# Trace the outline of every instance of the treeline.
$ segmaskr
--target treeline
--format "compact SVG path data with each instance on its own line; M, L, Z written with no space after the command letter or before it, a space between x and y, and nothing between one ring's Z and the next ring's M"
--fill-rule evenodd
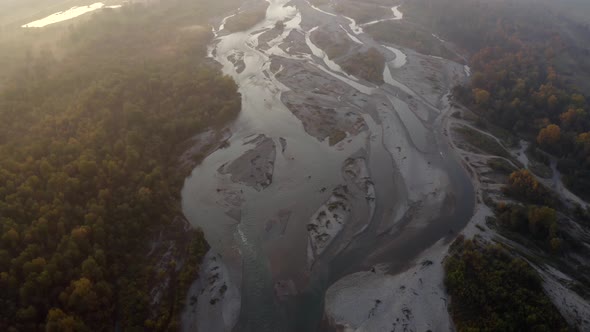
M532 175L530 171L525 169L521 169L511 173L508 178L508 182L502 189L505 195L519 203L511 203L499 202L495 207L495 212L499 222L500 226L509 231L520 233L530 240L535 241L542 247L556 252L560 250L563 241L558 228L556 208L561 207L560 201Z
M497 208L498 218L502 226L508 229L522 234L540 242L554 251L558 251L561 247L562 241L558 236L557 218L555 210L546 206L540 206L530 205L528 206L499 204Z
M211 35L207 26L195 25L229 5L178 0L150 6L129 5L118 11L110 11L95 15L91 20L71 29L62 45L68 48L68 56L58 60L46 52L43 57L34 57L0 91L0 331L39 331L175 330L177 321L169 311L153 313L154 294L147 294L153 275L167 270L160 266L151 266L147 256L155 231L175 223L179 213L179 193L185 174L176 165L180 147L187 139L205 128L223 124L235 117L240 108L240 98L236 84L203 61ZM194 232L188 235L192 244L186 249L188 261L171 281L187 285L197 272L198 257L204 254L206 247L202 233ZM166 262L173 267L181 262Z
M486 245L474 240L465 240L461 235L451 246L451 255L445 259L445 285L451 297L450 309L457 331L569 331L568 325L552 303L544 293L541 280L534 270L523 259L511 257L505 249L499 245Z
M473 74L470 85L456 89L455 96L490 121L531 140L538 146L560 158L559 169L564 175L564 181L573 192L590 199L590 118L588 114L589 107L584 94L590 92L590 27L539 3L526 3L510 0L501 2L454 0L418 0L404 4L408 18L441 34L447 40L451 41L471 55L469 61Z
M564 182L575 192L588 199L590 180L590 118L587 113L589 108L585 97L575 89L567 86L551 64L550 54L554 52L552 46L540 47L522 42L521 46L512 50L495 47L486 48L473 55L471 63L475 70L470 86L456 89L456 96L468 104L480 114L494 123L528 138L537 146L561 159L558 168L564 175ZM506 43L510 43L507 36Z
M526 6L510 1L502 3L485 3L481 1L466 5L461 1L440 1L421 0L412 4L427 12L432 12L444 5L446 13L430 25L445 32L445 36L471 53L470 62L473 74L470 85L456 88L455 96L492 122L531 140L539 147L561 158L558 168L564 175L564 182L576 193L586 198L590 197L590 120L588 114L589 106L581 89L586 86L575 86L581 81L575 79L565 63L572 62L577 63L576 71L590 75L587 49L580 48L570 35L563 33L560 23L565 17L559 17L542 7ZM566 20L565 26L583 39L590 37L590 28Z
M577 179L571 188L581 195L588 195L588 151L584 146L585 133L590 130L590 124L586 114L589 106L583 93L590 90L570 70L575 67L577 74L590 73L586 50L578 44L573 36L586 40L590 35L588 28L562 19L547 9L516 1L448 0L418 0L406 3L407 17L431 29L470 55L469 63L473 74L469 84L455 88L454 97L490 122L533 142L531 151L544 150L566 161L558 166L564 174L564 180ZM545 294L539 276L525 261L511 256L501 246L481 244L477 240L460 239L453 246L445 265L446 276L445 284L451 296L451 312L458 331L568 331L567 324ZM495 209L496 218L490 218L488 225L496 224L511 237L553 252L563 251L564 234L560 234L557 210L569 212L552 193L542 186L528 170L511 171L511 167L496 163L490 165L509 175L503 191L512 203L489 204ZM576 167L564 167L570 163Z

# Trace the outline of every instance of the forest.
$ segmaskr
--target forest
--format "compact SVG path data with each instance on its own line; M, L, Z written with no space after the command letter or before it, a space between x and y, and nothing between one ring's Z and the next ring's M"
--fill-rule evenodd
M565 184L575 193L586 199L590 198L590 118L588 114L589 107L585 94L589 91L587 83L590 75L590 42L590 25L571 20L561 14L542 7L528 6L512 1L485 4L482 0L468 6L460 1L440 1L420 0L411 4L433 15L443 6L449 14L427 23L471 55L469 61L473 74L469 85L457 87L454 92L455 97L483 117L533 143L532 150L539 148L559 159L558 168L562 173Z
M541 163L551 176L550 162L555 162L565 184L574 193L585 199L590 198L590 105L588 101L590 69L590 26L587 22L571 19L566 13L526 1L418 0L406 3L422 15L414 17L408 8L408 16L452 43L459 52L467 56L472 75L468 84L454 88L453 99L476 113L479 119L476 124L484 129L496 128L516 136L503 142L514 146L521 139L530 142L527 154L533 163ZM451 296L451 312L458 331L568 331L567 324L545 294L538 273L524 260L517 257L518 249L482 244L479 239L467 240L461 238L453 246L445 264L446 286ZM587 211L563 201L542 185L530 171L525 169L516 170L510 165L495 159L489 166L506 176L506 183L502 190L504 202L495 203L483 197L496 215L485 222L487 226L516 242L544 253L553 262L558 262L579 244L569 242L572 238L564 229L563 220L571 216L585 222ZM503 151L490 154L501 156ZM580 273L573 267L571 273Z
M451 245L451 254L445 261L445 285L452 298L450 311L458 331L569 331L568 326L555 307L544 294L540 279L534 270L523 260L519 258L514 258L508 254L507 250L499 245L487 245L475 240L466 240L461 236Z
M183 0L149 5L129 5L118 11L104 11L79 24L68 26L58 44L66 50L63 56L54 56L49 48L38 52L30 48L0 88L0 331L108 331L117 328L132 331L177 330L179 306L198 271L198 261L208 248L200 231L189 231L184 262L170 261L166 267L157 266L148 257L150 241L160 229L177 223L180 216L179 192L188 170L179 169L177 161L185 141L204 129L220 127L235 118L240 109L241 99L235 83L206 61L206 46L212 36L208 27L196 24L224 9L228 2L214 5ZM172 289L158 308L148 290L158 280L168 280L182 289ZM171 276L162 276L155 282L153 276L173 271Z

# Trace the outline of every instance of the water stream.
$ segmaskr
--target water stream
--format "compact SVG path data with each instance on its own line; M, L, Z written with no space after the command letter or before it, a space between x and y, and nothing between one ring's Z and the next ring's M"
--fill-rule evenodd
M387 261L393 260L399 268L437 240L448 235L449 228L459 229L468 219L472 211L473 192L468 178L449 148L443 135L436 130L430 134L404 102L381 87L377 87L346 73L319 48L311 42L310 34L321 27L318 22L344 29L356 44L369 38L353 19L333 14L311 5L305 0L269 0L266 19L247 31L225 34L223 24L213 32L218 36L208 52L238 84L242 99L242 111L231 127L232 135L228 147L215 151L196 167L185 183L182 193L183 211L193 225L202 228L211 247L222 256L230 268L231 278L241 285L242 305L235 331L314 331L322 317L323 294L329 285L346 274L366 267L368 254L378 252ZM281 96L290 89L277 79L270 65L277 56L314 66L328 77L357 91L354 96L340 96L350 101L334 107L350 107L361 113L368 130L332 146L309 135L301 122L281 101ZM323 192L321 188L334 188L343 183L341 169L345 160L360 151L366 151L369 172L375 185L376 201L365 225L344 249L320 256L311 271L307 264L307 232L305 226L312 215L330 196L330 190ZM450 190L458 203L452 211L433 220L426 226L417 228L407 227L413 218L405 215L414 196L409 194L410 183L419 182L404 176L399 165L403 156L395 154L398 140L412 141L416 148L409 143L403 148L423 167L432 167L446 174L451 184ZM255 146L250 141L258 135L263 135L273 140L277 149L272 183L261 191L231 180L230 176L217 171ZM292 33L302 33L305 45L311 49L311 54L290 54L279 47ZM293 280L299 286L297 294L287 301L279 301L275 293L275 281L279 278ZM289 221L279 238L268 239L268 222L277 218L281 211L289 211ZM283 32L267 44L271 47L261 50L258 38L279 20L287 22ZM413 96L417 94L394 78L387 65L385 82ZM396 49L388 48L397 55L391 66L397 69L405 64L406 56ZM239 72L229 56L242 53L245 68ZM241 210L239 220L227 212L232 208ZM389 103L397 110L398 116L386 108ZM394 17L401 19L402 15L395 6ZM390 120L378 118L384 112L391 116ZM365 106L358 106L361 99L368 100ZM397 129L387 125L387 121L393 121Z
M46 17L29 23L22 26L22 28L41 28L53 24L72 19L74 18L93 11L105 8L109 8L113 9L120 8L121 5L106 6L102 2L98 2L87 6L79 6L71 7L70 9L52 14Z
M393 15L393 17L391 18L387 18L383 19L375 20L362 24L362 26L366 26L376 24L381 22L390 21L400 20L403 19L403 13L399 10L399 6L395 6L391 8Z

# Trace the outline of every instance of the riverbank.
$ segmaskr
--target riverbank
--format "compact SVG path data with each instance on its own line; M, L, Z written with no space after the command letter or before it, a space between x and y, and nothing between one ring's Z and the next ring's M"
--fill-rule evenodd
M233 134L225 148L216 150L197 167L186 181L183 191L183 210L192 224L203 229L209 243L228 269L227 278L240 291L242 305L234 327L245 330L315 330L323 317L323 294L331 283L373 265L395 266L386 272L393 277L420 257L420 253L449 235L449 229L461 229L470 218L473 197L463 170L438 132L441 112L446 108L445 96L453 85L467 78L464 67L447 60L426 56L392 44L382 45L373 39L351 18L339 15L328 4L312 6L305 1L277 1L270 1L264 20L245 32L230 33L223 28L224 18L218 18L213 25L217 37L209 52L222 66L224 72L238 82L242 96L242 113L230 130ZM325 54L318 36L329 37L336 33L340 41L358 45L339 55L339 62L343 64L370 48L380 53L386 63L378 70L385 83L370 82L346 71ZM402 19L401 8L389 9L392 19ZM232 324L219 322L211 324L222 330ZM215 313L215 317L236 317L231 314Z
M98 12L64 26L57 24L24 32L33 42L23 39L30 52L2 48L0 57L17 75L6 77L8 89L2 89L0 96L1 109L18 108L21 112L0 112L0 187L0 228L11 235L11 241L1 244L5 259L0 265L1 274L9 280L10 290L1 294L0 330L126 330L175 330L188 287L198 272L199 261L207 249L203 233L192 229L181 213L179 194L186 172L178 160L187 139L196 133L231 122L240 111L240 97L235 83L205 62L206 46L211 38L206 28L198 26L201 20L217 10L224 11L217 4L179 0ZM54 57L49 46L41 51L35 47L51 30L50 35L64 36L56 46L63 50L60 57ZM27 277L18 276L21 265L34 259L38 263ZM47 282L34 282L42 274ZM199 15L185 15L192 11ZM35 292L29 292L33 283Z
M516 147L512 149L504 147L501 139L475 126L476 115L461 106L457 105L447 123L446 129L452 139L452 144L470 170L470 174L478 193L478 203L477 212L472 221L463 232L466 238L476 238L485 243L498 243L508 248L513 255L524 259L538 274L542 280L545 293L569 324L581 330L590 329L590 322L584 318L590 316L590 304L585 298L587 283L578 276L578 267L590 263L590 251L585 249L590 241L590 230L570 216L569 206L579 200L574 194L561 192L559 182L533 174L536 180L545 185L564 206L558 213L559 221L557 231L570 240L572 246L579 249L548 253L533 240L507 231L500 226L494 210L498 204L522 204L513 198L507 196L502 189L506 185L508 177L513 170L534 165L523 152L522 148ZM487 152L453 131L453 127L468 126L495 141L505 151L500 155Z
M210 54L239 85L243 104L241 115L231 127L232 136L192 171L183 188L183 209L191 224L202 228L219 261L203 278L212 277L212 293L198 294L192 317L211 315L206 330L316 331L321 321L334 328L375 329L409 326L418 329L452 328L444 286L442 265L450 242L459 234L516 246L493 229L489 221L493 214L491 200L505 199L501 189L508 171L527 162L522 154L516 156L511 148L502 156L488 156L485 150L503 148L503 142L475 129L462 109L449 99L451 88L469 79L470 71L464 64L436 56L425 49L422 53L374 38L371 27L406 23L402 7L388 8L375 22L362 27L353 17L345 16L331 3L271 0L264 19L245 31L232 33L223 27L228 18L216 18L212 28L216 37L209 50ZM381 81L359 77L342 65L369 49L375 49L385 58ZM463 61L445 41L430 32L421 30L445 57ZM572 294L560 297L551 282L548 278L545 287L555 300L582 303ZM236 316L235 295L218 300L223 284L231 294L240 294L241 305ZM573 317L576 310L587 312L583 306L568 305L563 316ZM208 281L203 279L192 290L198 293ZM224 270L223 276L214 276L213 268ZM353 309L358 300L362 307ZM479 140L466 139L471 134Z
M150 311L150 316L146 318L148 328L167 325L161 320L166 318L168 327L192 330L197 320L208 321L202 317L194 317L188 309L192 306L197 293L202 291L200 280L211 280L207 286L217 285L217 289L210 288L210 301L217 302L219 298L224 296L225 290L220 291L219 287L227 288L223 275L215 275L215 270L219 269L214 265L217 258L211 251L204 237L202 231L194 229L182 214L180 201L176 201L177 216L169 223L163 224L153 231L152 238L149 242L149 251L146 255L146 266L152 267L148 280L148 288ZM232 136L229 128L211 128L192 137L180 146L188 146L177 160L177 173L182 174L187 174L211 153L227 144L227 140ZM220 285L216 284L217 279L221 280Z
M444 274L443 261L449 246L441 241L422 253L405 272L392 275L387 272L387 266L376 266L367 271L359 272L344 277L331 286L326 293L325 300L325 322L334 329L340 331L386 331L399 329L417 331L453 331L453 325L448 313L448 297L445 291L443 281Z

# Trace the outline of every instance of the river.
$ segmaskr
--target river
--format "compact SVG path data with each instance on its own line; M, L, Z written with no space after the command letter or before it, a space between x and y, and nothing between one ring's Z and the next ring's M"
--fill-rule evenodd
M21 26L23 28L41 28L53 24L69 20L88 13L101 9L114 9L121 8L123 5L117 5L107 6L101 2L99 2L86 6L75 6L65 11L61 11L50 15L41 19L37 20Z
M399 272L425 249L444 237L451 237L467 223L473 212L474 192L468 177L449 146L440 126L446 105L444 100L436 107L411 96L420 94L394 79L395 73L413 59L392 46L381 46L362 30L353 19L311 6L306 0L269 0L266 19L247 31L228 34L220 21L213 29L216 36L210 54L238 84L242 99L242 111L231 127L232 135L228 147L217 150L196 167L185 183L182 193L183 211L193 226L202 228L213 250L218 253L228 267L229 277L241 292L241 306L234 331L313 331L318 329L322 317L323 295L330 285L347 274L369 268L375 264L388 264L391 273ZM359 158L366 163L375 191L375 197L351 193L349 209L352 216L322 254L310 260L308 225L312 216L331 196L333 189L346 183L341 169L350 157ZM319 48L311 42L310 36L316 29L346 31L355 45L376 47L393 60L387 63L385 72L388 83L378 86L347 74ZM345 130L346 138L334 146L312 134L313 119L306 122L286 105L285 99L324 105L330 103L335 111L347 109L365 128L356 132ZM272 182L263 188L250 185L245 181L237 181L220 170L256 146L259 134L272 141L276 153L272 162ZM311 87L328 81L320 87L346 92L317 94ZM277 284L294 285L287 296L277 296ZM416 105L429 114L427 121L413 114ZM277 20L285 21L284 31L271 34ZM403 15L398 6L392 8L393 19L401 19ZM260 42L265 32L273 37L270 41ZM334 121L346 122L348 118L338 114ZM297 75L305 75L307 69L307 79L297 80ZM236 65L236 58L243 61L244 67ZM268 155L261 150L258 157ZM254 167L245 162L243 168Z

